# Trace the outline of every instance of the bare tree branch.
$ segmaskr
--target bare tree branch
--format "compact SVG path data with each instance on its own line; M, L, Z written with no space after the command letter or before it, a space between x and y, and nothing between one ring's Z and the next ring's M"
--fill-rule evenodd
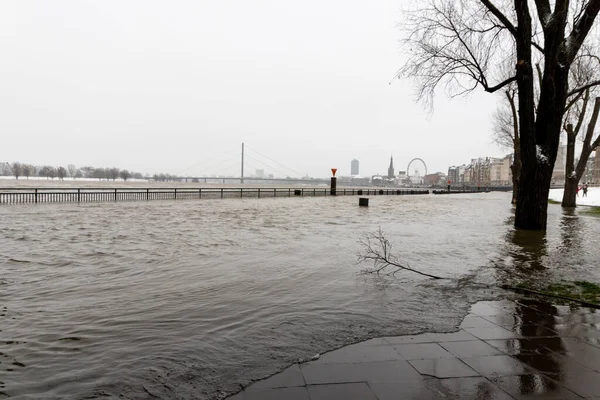
M579 17L579 18L575 23L573 30L566 41L567 62L571 63L576 56L584 41L592 27L598 14L600 11L600 0L589 0L584 10Z
M570 97L579 93L583 92L588 89L596 86L600 86L600 80L596 80L596 81L591 82L583 86L573 90L568 93L568 97Z
M515 38L517 35L517 30L510 20L489 0L480 0L481 3L501 22L508 30Z
M488 87L487 85L483 85L486 92L492 93L498 90L515 81L516 81L517 77L513 76L514 77L509 78L495 86L491 87Z
M576 137L579 133L585 119L585 117L590 95L588 90L586 90L584 95L583 98L583 102L581 111L579 114L577 124L573 132Z
M448 279L441 277L421 272L412 268L406 263L401 263L396 255L392 254L392 244L385 236L380 226L378 231L366 234L364 238L358 241L362 248L362 252L358 253L357 264L367 263L374 266L364 269L362 273L383 274L393 276L398 272L404 270L416 273L420 275L435 279Z
M538 16L542 25L542 28L545 30L549 22L552 12L549 0L535 0L535 3L537 7Z

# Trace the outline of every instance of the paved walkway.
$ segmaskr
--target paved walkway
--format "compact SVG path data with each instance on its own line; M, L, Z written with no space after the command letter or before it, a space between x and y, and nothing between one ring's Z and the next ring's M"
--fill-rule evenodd
M384 337L345 347L322 355L318 360L290 367L284 371L265 380L257 382L229 400L355 400L452 399L494 400L515 399L600 399L600 310L574 309L529 299L513 301L481 302L474 305L457 332L445 334L428 333L416 336Z

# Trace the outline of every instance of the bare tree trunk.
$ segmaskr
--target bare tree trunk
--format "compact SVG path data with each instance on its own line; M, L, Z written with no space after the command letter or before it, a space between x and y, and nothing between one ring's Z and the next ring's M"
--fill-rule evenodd
M576 207L576 198L577 194L578 182L575 177L571 178L570 177L566 179L564 187L564 192L562 202L562 207L569 208Z
M513 205L517 204L520 176L522 168L521 153L520 146L519 117L514 99L514 91L511 93L508 89L505 93L511 109L513 125L513 155L514 159L511 167L513 186L513 194L511 202Z
M574 161L575 147L575 142L583 121L587 104L587 95L586 97L581 114L576 128L574 129L572 123L566 126L568 142L567 147L566 175L565 182L565 188L563 196L562 207L576 207L577 187L585 171L587 163L592 152L600 143L600 135L592 142L595 129L600 112L600 98L596 98L592 115L588 125L579 160L576 166Z
M576 207L576 202L577 188L579 180L577 178L574 170L575 150L576 132L575 132L572 124L568 124L566 128L567 132L567 151L566 160L565 177L564 190L562 202L561 206L567 208Z
M523 167L519 184L519 191L517 201L517 207L515 217L515 225L517 228L531 230L546 230L548 201L552 173L552 169L542 165L527 168Z
M516 145L515 148L514 159L512 167L513 194L511 204L517 204L519 189L520 176L522 168L521 164L520 153L521 152L517 150L520 145Z

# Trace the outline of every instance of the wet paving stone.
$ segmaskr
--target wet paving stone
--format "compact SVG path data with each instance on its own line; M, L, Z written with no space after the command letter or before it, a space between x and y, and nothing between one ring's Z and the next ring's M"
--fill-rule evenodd
M301 387L306 385L304 378L299 366L296 364L281 372L269 378L255 383L249 387L249 390L257 390L290 387Z
M508 300L503 300L501 301L482 301L475 304L471 307L471 313L476 315L483 316L487 316L502 315L511 312L514 308L514 303Z
M426 336L431 337L432 341L437 343L446 342L467 341L476 340L477 338L472 335L464 330L460 329L458 332L450 333L427 333Z
M417 360L409 361L410 364L422 375L438 378L478 377L482 375L457 358L442 358L440 359L435 359Z
M316 364L349 363L383 361L388 361L401 359L392 346L388 344L376 345L356 344L339 349L322 355L318 360L313 362Z
M391 382L369 383L369 385L377 397L378 400L397 400L408 399L431 400L435 400L440 398L440 394L429 389L427 381L426 379L421 380L402 382Z
M509 329L514 332L525 338L550 337L558 337L558 333L550 329L543 326L537 325L521 325L515 327L509 328L505 326L505 328Z
M490 379L493 383L508 393L516 399L537 399L562 400L581 399L582 397L567 389L559 383L541 374L531 374L533 375L510 376L499 377Z
M290 400L311 400L307 388L303 387L293 387L289 388L271 389L251 390L247 390L229 398L232 400L283 400L281 399Z
M504 353L509 355L526 354L530 354L537 353L541 347L543 352L543 346L539 345L535 345L530 339L497 339L495 340L486 340L485 342L498 349Z
M370 387L365 382L360 383L334 384L310 386L309 385L308 390L311 400L378 400L378 399Z
M467 358L460 359L463 361L473 369L482 375L488 377L519 375L523 375L532 373L531 370L519 361L514 358L507 355L498 355L494 356Z
M428 390L439 394L438 399L446 399L459 400L466 399L489 400L508 400L513 398L501 390L488 380L481 377L473 377L469 378L456 378L436 380L432 380L428 381Z
M572 338L562 338L560 341L560 346L556 343L548 341L542 342L545 347L550 350L574 359L579 363L600 373L600 349L585 342Z
M465 328L466 331L479 339L486 340L503 339L520 338L520 335L516 333L504 328L499 326L487 328Z
M399 361L388 361L364 363L346 364L306 364L301 367L307 385L338 383L367 382L397 382L422 379L419 374L407 361L401 360Z
M428 359L436 358L455 357L447 351L437 343L424 343L422 344L410 344L400 345L394 346L394 348L400 356L407 360Z
M572 375L565 375L555 378L559 382L568 389L577 394L583 397L588 397L597 396L600 392L600 374L596 372L592 372L588 373L583 373Z
M594 371L580 364L574 359L555 353L548 352L544 354L520 355L515 356L518 360L530 367L547 375L555 378L564 375L569 375L593 372Z
M460 328L489 328L497 326L493 323L484 318L473 314L468 314L464 319L460 325Z
M425 334L420 335L408 336L388 337L384 337L385 341L392 345L403 344L429 343L435 342L435 341Z
M500 350L480 340L475 340L473 341L440 343L440 345L453 355L460 358L478 357L496 355L503 354Z

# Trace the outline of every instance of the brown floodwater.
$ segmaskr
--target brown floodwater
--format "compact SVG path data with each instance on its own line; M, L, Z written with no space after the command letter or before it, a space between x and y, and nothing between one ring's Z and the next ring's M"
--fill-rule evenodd
M213 200L0 207L0 396L22 399L147 398L216 399L296 362L342 345L375 336L451 330L459 323L471 302L503 294L476 284L534 279L538 281L581 278L600 280L598 268L600 219L581 212L563 213L559 206L549 206L549 234L515 232L512 226L512 209L506 192L453 196L372 196L370 208L359 208L357 197ZM415 269L461 280L436 282L403 273L392 278L361 275L355 263L359 237L381 226L394 246L394 250Z

